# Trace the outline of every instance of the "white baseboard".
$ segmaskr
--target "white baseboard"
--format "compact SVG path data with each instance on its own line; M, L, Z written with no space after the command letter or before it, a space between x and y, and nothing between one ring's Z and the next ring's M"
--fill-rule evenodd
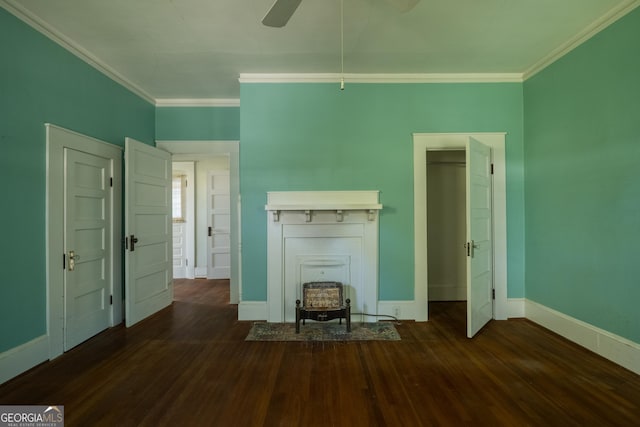
M176 279L182 279L187 278L186 271L185 267L181 267L177 268L174 267L173 272L173 278Z
M401 300L403 301L378 301L378 314L383 315L396 317L403 320L411 320L419 318L416 314L416 306L415 301L411 300L412 301ZM369 321L384 320L382 317L377 318L373 317L365 320Z
M48 337L43 335L17 347L15 347L0 354L0 384L5 382L24 372L49 359L49 350Z
M195 278L207 278L207 267L195 267Z
M634 342L552 309L530 300L525 299L525 312L526 318L614 362L640 375L640 344Z
M525 298L508 298L507 301L507 318L521 318L525 317Z
M238 320L267 320L267 302L263 301L241 301L238 305Z

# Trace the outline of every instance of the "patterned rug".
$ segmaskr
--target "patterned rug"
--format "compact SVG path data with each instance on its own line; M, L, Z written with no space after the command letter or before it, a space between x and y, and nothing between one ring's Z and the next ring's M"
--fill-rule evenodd
M351 333L346 332L346 324L313 322L307 322L306 325L300 325L300 334L295 334L295 323L276 323L256 322L253 326L245 340L248 341L361 341L384 340L396 341L401 339L394 325L389 322L366 323L354 322L351 323Z

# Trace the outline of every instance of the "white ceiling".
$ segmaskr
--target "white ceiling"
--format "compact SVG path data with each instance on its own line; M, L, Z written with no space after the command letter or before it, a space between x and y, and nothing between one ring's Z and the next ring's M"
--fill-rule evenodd
M244 73L340 73L340 0L304 0L287 25L279 29L262 26L261 21L274 0L0 0L0 4L50 36L81 54L86 59L149 99L239 99L239 74ZM344 0L344 73L415 73L420 74L463 73L514 73L526 76L577 43L637 6L639 0L423 0L409 13L400 13L386 0Z

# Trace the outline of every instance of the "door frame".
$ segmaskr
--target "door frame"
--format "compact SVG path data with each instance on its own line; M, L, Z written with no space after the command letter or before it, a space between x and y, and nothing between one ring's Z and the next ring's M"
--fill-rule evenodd
M494 319L507 319L507 272L506 231L506 184L505 161L505 144L506 133L413 133L414 188L414 292L416 307L416 321L428 321L428 295L427 248L427 200L426 196L427 182L427 174L426 153L430 150L449 150L464 149L467 139L471 137L491 147L494 167L492 202L493 207L494 259L494 287L495 291L494 310Z
M240 215L240 205L241 201L239 183L239 141L235 140L156 140L156 147L161 148L173 154L173 160L180 161L198 160L199 156L224 155L229 155L230 179L231 228L230 245L231 266L230 277L230 304L238 304L241 299L242 288L240 268L241 260Z
M111 293L114 302L111 307L110 326L121 323L123 319L122 267L121 250L122 217L122 158L123 148L46 122L46 163L47 167L46 198L46 283L47 333L49 340L49 360L64 353L64 273L61 265L64 252L64 149L67 148L110 159L113 179L111 213L111 258L112 262L111 283Z

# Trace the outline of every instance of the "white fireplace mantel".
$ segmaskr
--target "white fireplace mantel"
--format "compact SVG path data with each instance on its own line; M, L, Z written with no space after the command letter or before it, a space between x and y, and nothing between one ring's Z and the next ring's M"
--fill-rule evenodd
M272 212L274 221L278 223L281 211L303 211L306 215L306 221L310 223L313 211L335 211L337 221L341 223L344 211L367 211L369 221L373 221L377 212L383 207L378 201L379 191L288 191L286 192L268 192L265 210Z
M265 209L268 215L267 228L267 321L272 322L282 322L295 320L295 301L302 283L310 281L335 281L343 283L352 303L352 313L377 314L378 260L378 214L382 207L378 200L379 191L292 191L288 192L268 192Z

